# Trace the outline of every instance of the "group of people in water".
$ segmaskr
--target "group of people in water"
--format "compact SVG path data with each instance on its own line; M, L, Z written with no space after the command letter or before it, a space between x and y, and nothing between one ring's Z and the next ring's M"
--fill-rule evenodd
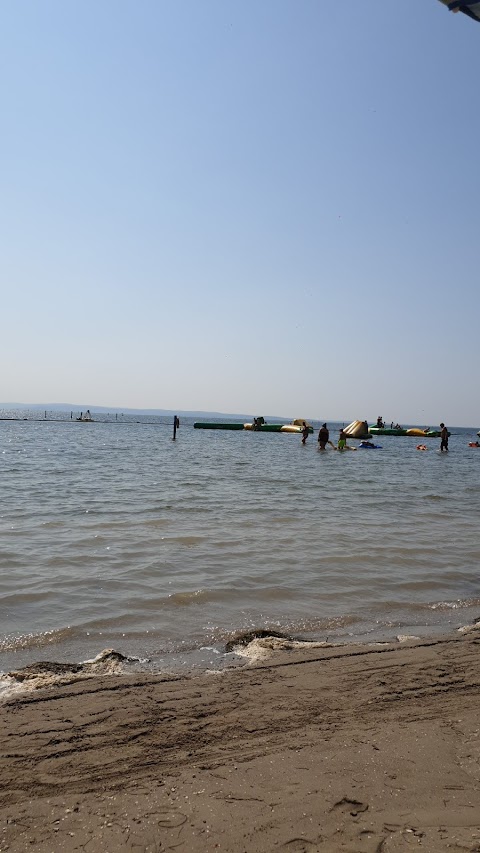
M330 439L330 434L326 423L323 423L318 432L318 445L320 450L326 450L327 444L331 446L334 450L339 450L341 451L345 449L356 450L356 448L347 445L347 435L341 427L336 447ZM441 440L440 449L441 452L448 452L448 439L450 434L443 421L440 425L441 432L440 435ZM302 444L305 444L308 436L311 430L304 420L302 432ZM361 442L362 447L376 448L376 445L366 439ZM416 449L427 449L425 445L418 445ZM377 418L377 426L382 419ZM474 446L473 443L469 446Z
M326 423L324 423L319 430L318 437L319 450L325 450L328 443L333 449L343 450L347 448L347 437L342 427L340 431L336 448L329 436L329 431Z

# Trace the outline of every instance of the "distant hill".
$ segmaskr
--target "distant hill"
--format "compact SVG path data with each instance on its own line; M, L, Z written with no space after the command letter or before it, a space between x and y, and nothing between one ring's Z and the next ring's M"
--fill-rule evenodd
M243 422L252 419L252 413L230 413L207 411L159 409L146 409L111 407L95 406L90 403L79 404L67 403L46 403L38 404L10 403L0 403L0 408L9 409L37 411L78 412L90 409L91 413L105 414L118 413L133 415L154 416L171 416L175 415L186 417L213 418L224 418L228 420L235 419ZM263 415L269 421L289 421L291 417L272 415Z

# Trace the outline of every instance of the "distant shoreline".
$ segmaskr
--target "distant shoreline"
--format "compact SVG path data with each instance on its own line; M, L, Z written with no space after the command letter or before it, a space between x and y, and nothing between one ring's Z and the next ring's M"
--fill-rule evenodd
M174 422L146 421L108 420L101 418L82 419L78 418L22 418L0 417L0 421L8 422L31 423L92 423L113 425L132 426L141 424L145 425L168 426L172 426Z
M61 423L89 423L120 424L130 426L135 424L168 426L173 425L173 419L176 415L181 419L200 419L217 421L221 419L227 422L247 422L253 417L249 415L227 414L203 412L190 412L179 410L170 412L161 410L153 411L116 410L104 408L94 409L90 420L79 419L78 415L86 409L72 407L59 409L51 407L50 413L55 412L66 415L69 411L73 412L74 417L45 417L0 415L0 422ZM34 412L43 410L49 413L49 408L37 406L31 408L27 406L23 408L11 406L0 405L0 411L30 411ZM449 431L453 435L452 430L463 430L478 434L478 426L449 425ZM266 415L266 422L287 423L293 419L287 417ZM327 423L334 429L339 425L345 426L350 422L345 419L327 419ZM417 428L424 429L422 425L404 421L404 428ZM326 419L320 418L308 418L309 423L319 424ZM153 416L157 420L134 420L135 417L148 418ZM162 422L160 418L169 419Z
M247 420L253 417L252 413L229 413L203 410L143 409L97 406L91 403L82 405L65 403L60 404L50 403L40 404L10 403L0 403L0 411L29 411L34 412L38 411L57 412L78 412L89 410L97 414L120 414L128 416L140 416L165 417L177 415L181 417L210 418L221 418ZM283 416L267 414L263 417L272 420L290 420L295 416Z

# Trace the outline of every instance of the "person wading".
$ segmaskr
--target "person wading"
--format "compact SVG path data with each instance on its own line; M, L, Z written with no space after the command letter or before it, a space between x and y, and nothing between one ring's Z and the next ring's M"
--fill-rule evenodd
M318 438L319 448L320 449L325 451L327 443L331 445L335 449L334 445L329 439L329 431L325 422L319 430Z
M441 439L440 450L441 452L445 451L448 452L448 441L449 433L447 428L443 422L440 423L441 433L440 435Z

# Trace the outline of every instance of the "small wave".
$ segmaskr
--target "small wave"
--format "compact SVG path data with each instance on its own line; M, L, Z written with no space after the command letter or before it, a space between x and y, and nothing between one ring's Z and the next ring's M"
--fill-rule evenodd
M285 515L287 516L276 516L272 517L271 522L271 523L284 524L289 524L294 523L297 521L297 517L293 516L289 516Z
M473 621L473 623L462 626L457 631L464 634L469 633L475 631L480 631L480 618Z
M169 543L177 543L181 545L192 546L203 543L205 540L205 536L191 535L184 535L182 536L174 536L166 538Z
M203 589L199 589L192 592L174 593L168 596L168 602L180 606L188 606L192 604L205 602L211 599L211 593Z
M47 631L39 633L30 633L17 635L11 634L0 638L0 652L9 652L34 648L39 648L60 643L70 638L75 633L69 626L61 629Z
M118 529L124 529L128 526L128 522L125 520L113 520L102 522L96 521L91 527L95 529L101 530L103 529L107 530Z
M443 601L430 604L426 605L427 608L433 610L451 610L464 608L471 607L476 607L480 606L480 599L467 599L465 600L447 601Z
M309 633L330 632L334 632L341 631L354 625L359 625L364 622L368 621L367 616L360 614L343 614L323 617L305 618L301 620L297 619L292 627L295 632Z
M171 593L167 597L150 602L150 609L168 606L177 606L184 607L192 605L203 605L212 603L225 602L233 603L236 599L244 602L249 599L257 601L261 598L266 601L271 602L277 600L292 600L293 594L289 588L258 587L245 576L244 581L244 587L240 589L233 585L228 588L201 588L197 590Z

